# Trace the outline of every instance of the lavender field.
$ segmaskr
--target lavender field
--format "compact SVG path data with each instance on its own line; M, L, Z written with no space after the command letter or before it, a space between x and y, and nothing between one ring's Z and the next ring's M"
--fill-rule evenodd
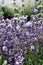
M0 65L43 65L43 0L38 0L34 2L36 3L35 4L32 8L32 6L28 7L30 6L25 7L24 4L21 8L15 7L17 8L13 7L15 8L10 8L6 6L0 6Z

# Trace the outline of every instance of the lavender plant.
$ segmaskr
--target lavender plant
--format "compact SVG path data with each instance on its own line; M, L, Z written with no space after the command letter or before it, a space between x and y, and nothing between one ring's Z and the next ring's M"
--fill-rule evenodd
M4 60L2 65L21 65L19 64L24 65L37 65L35 64L39 65L43 65L43 19L39 19L37 15L38 11L38 10L35 9L34 14L35 14L32 18L32 20L28 21L27 22L27 17L18 17L20 18L15 17L11 19L8 19L8 18L4 20L3 18L1 19L0 20L0 55L3 55L3 60Z

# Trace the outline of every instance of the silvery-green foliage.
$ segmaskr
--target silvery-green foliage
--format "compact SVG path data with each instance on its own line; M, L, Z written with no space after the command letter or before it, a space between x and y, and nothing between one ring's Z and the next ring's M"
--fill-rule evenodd
M39 11L38 15L39 17L43 17L43 0L39 0L37 1L36 2L36 9L37 7Z

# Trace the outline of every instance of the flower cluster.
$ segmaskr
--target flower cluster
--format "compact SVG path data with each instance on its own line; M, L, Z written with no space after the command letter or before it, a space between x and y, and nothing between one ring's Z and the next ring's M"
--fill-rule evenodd
M4 61L6 59L8 62L8 64L13 65L21 65L19 64L23 65L23 62L25 58L24 53L25 55L26 50L26 46L29 45L30 45L30 49L31 51L35 49L34 45L32 43L36 42L40 40L43 40L43 20L41 19L42 22L41 23L39 19L37 19L37 16L34 16L34 20L27 21L27 17L21 17L19 18L15 17L11 19L6 19L5 21L2 17L2 19L0 19L0 54L3 54L4 56ZM33 21L34 21L34 22L33 23Z

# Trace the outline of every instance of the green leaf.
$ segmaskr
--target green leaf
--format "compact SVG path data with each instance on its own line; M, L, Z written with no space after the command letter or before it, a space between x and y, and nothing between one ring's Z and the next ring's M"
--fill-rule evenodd
M3 60L3 56L1 54L0 56L0 65L2 65Z

